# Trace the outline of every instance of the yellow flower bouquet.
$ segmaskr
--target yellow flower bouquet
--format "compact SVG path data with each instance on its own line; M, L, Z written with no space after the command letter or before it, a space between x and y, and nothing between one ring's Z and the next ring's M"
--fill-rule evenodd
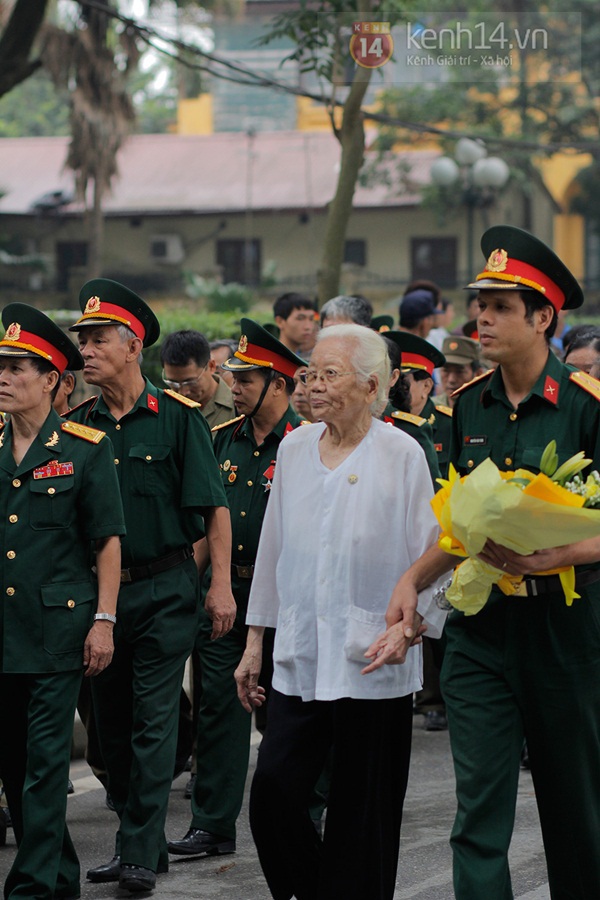
M522 576L512 576L476 558L488 539L522 555L581 541L598 535L600 531L600 514L592 507L600 505L600 475L595 471L584 481L579 473L591 462L581 451L558 468L556 444L553 440L542 454L539 475L521 468L513 472L501 472L491 460L487 459L468 475L460 478L451 465L448 480L438 479L442 486L431 502L441 528L440 546L443 550L466 558L455 570L445 597L451 605L469 615L479 612L486 603L492 588L496 584L507 595L515 594L520 588ZM544 575L559 574L567 605L580 596L575 592L575 574L572 566L535 574Z

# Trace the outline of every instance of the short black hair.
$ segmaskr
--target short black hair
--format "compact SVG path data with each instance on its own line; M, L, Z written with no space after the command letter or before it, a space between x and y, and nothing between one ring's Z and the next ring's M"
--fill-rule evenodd
M293 378L279 371L265 367L259 367L258 369L252 370L260 372L266 382L270 382L275 380L278 378L283 378L285 383L286 394L291 397L295 389L295 383Z
M162 342L160 348L160 356L161 364L183 367L189 364L190 359L200 367L206 366L210 358L210 351L209 344L205 336L196 330L188 329L170 333Z
M520 290L519 294L525 305L525 317L527 321L531 323L533 319L534 312L540 311L546 306L550 307L553 313L553 317L545 333L546 342L549 344L556 330L558 322L558 316L556 310L553 306L543 295L536 291Z
M76 374L73 370L65 369L60 376L59 381L59 385L65 381L66 377L71 376L73 380L73 388L71 392L72 393L74 392L77 386L77 379ZM69 393L69 397L71 396Z
M307 296L296 292L288 292L279 296L275 301L273 305L273 311L274 317L279 317L286 320L295 309L309 309L313 311L317 310L316 302Z
M53 402L57 395L61 377L56 366L44 358L37 356L29 357L33 367L40 375L45 375L55 370L59 375L55 386L51 393L51 402Z
M397 344L383 334L382 336L385 341L392 373L396 369L400 370L400 374L398 380L389 390L388 400L395 409L405 412L410 412L410 387L407 380L401 370L401 355L400 350Z

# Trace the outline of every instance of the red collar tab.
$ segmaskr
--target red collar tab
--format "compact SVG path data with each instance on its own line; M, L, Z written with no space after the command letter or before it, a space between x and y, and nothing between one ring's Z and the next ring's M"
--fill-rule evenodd
M147 408L157 414L159 410L158 397L157 397L149 393L147 395Z
M292 425L289 421L284 430L284 437L292 431L294 430Z
M559 383L549 375L547 375L545 380L543 392L543 396L554 405L557 405L559 394Z

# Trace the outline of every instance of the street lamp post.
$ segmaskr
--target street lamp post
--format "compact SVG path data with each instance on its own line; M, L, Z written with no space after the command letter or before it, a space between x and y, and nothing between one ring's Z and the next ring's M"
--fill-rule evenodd
M460 138L456 145L454 158L446 156L439 157L431 166L431 177L433 182L440 187L449 187L460 182L462 189L462 201L467 210L467 277L471 278L473 271L474 218L476 208L484 209L492 203L496 194L506 183L510 175L509 167L500 157L489 157L483 141L466 138Z

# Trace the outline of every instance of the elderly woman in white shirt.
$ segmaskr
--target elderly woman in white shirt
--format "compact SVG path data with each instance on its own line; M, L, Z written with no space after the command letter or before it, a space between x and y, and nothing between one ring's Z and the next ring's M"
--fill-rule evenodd
M430 507L431 482L423 451L412 438L376 418L385 406L389 372L388 354L382 337L359 325L338 325L321 332L306 375L315 423L293 431L282 443L260 541L247 617L249 628L247 648L236 674L239 698L247 711L262 703L264 694L258 683L263 628L276 627L274 670L267 731L261 746L251 794L250 821L263 870L274 900L367 900L392 900L395 885L401 820L410 758L413 692L421 688L421 647L414 643L423 627L406 628L405 664L383 666L364 674L370 660L364 654L386 627L386 608L399 577L437 538L436 523ZM310 794L331 750L331 779L326 826L322 842L307 812ZM430 636L440 636L444 615L434 604L431 589L419 597L417 622L423 618Z

